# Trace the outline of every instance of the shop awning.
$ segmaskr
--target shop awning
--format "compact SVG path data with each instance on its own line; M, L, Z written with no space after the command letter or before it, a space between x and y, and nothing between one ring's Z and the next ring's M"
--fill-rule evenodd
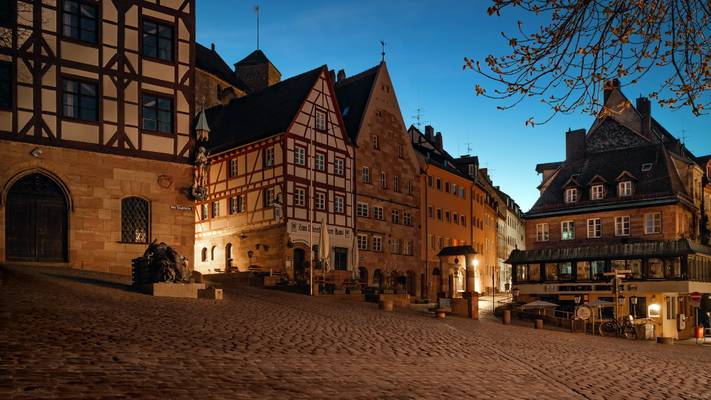
M445 256L454 256L465 255L476 254L476 251L469 245L464 245L462 246L450 246L442 248L437 255L438 257Z
M513 250L505 263L512 264L517 264L572 261L583 260L628 259L656 257L672 257L698 253L711 255L711 247L698 244L686 239L682 239L674 241L651 241L631 243L623 243L589 246L558 248L551 248L531 250Z

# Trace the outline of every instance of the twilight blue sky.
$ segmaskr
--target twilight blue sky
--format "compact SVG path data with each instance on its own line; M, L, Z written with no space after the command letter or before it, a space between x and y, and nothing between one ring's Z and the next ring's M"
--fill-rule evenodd
M501 54L509 48L499 32L515 30L516 14L509 12L500 17L487 17L486 10L491 1L420 0L296 1L261 1L261 26L260 47L286 78L323 64L337 70L343 68L349 76L375 65L380 61L380 39L387 41L386 59L406 124L414 123L417 107L423 108L423 121L443 133L445 148L454 156L466 154L468 145L472 154L479 155L482 167L488 167L495 183L508 193L527 211L537 198L539 177L534 170L536 163L562 160L565 155L564 132L568 129L589 128L594 118L582 113L558 116L548 124L532 128L523 126L529 115L541 120L547 115L546 110L538 105L538 99L522 103L512 110L500 112L493 101L474 94L474 83L491 86L471 71L462 71L463 56L482 60L488 53ZM207 46L214 42L218 51L230 65L256 49L256 21L253 7L256 1L230 0L198 0L197 19L198 42ZM694 117L688 110L670 111L653 104L652 115L676 136L684 135L687 146L697 155L711 153L710 116ZM658 82L654 75L648 75L640 84L622 90L632 100L655 89ZM530 31L538 27L538 21L524 20Z

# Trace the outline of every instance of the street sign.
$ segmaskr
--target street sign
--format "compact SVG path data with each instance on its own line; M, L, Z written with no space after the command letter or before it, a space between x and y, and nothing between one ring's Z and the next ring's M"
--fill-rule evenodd
M592 315L592 311L589 307L585 306L581 306L576 309L576 310L575 314L577 319L588 320Z
M694 292L690 294L690 299L693 307L699 307L700 305L701 297L702 297L701 293L697 292Z

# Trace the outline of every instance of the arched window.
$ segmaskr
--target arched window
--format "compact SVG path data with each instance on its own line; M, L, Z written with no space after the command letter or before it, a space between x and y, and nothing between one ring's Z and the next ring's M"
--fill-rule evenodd
M206 262L207 261L207 257L208 249L205 247L203 247L201 253L201 260L202 262Z
M211 251L211 261L214 261L215 258L216 246L212 246Z
M127 243L148 243L149 233L149 222L150 206L147 200L137 197L128 197L121 200L121 222L122 242Z

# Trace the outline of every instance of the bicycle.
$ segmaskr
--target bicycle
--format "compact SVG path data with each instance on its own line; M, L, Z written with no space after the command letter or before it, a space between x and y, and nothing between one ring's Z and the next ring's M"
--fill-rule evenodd
M599 327L599 332L601 336L611 337L616 336L623 337L627 339L637 339L637 333L635 325L634 325L632 316L627 316L619 320L613 319L603 322Z

